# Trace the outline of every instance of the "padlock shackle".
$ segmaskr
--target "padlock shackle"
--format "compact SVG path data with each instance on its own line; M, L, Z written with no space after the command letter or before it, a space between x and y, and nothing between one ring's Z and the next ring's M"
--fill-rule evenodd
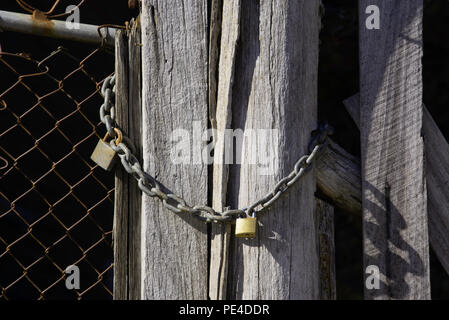
M256 210L254 210L254 207L256 206L253 206L249 208L245 208L241 210L246 211L246 217L251 218L256 218Z
M117 137L114 142L116 146L120 144L123 140L123 135L121 131L117 128L113 128L114 131L117 135ZM109 132L106 132L106 133L103 139L104 142L107 142L108 137L110 137Z

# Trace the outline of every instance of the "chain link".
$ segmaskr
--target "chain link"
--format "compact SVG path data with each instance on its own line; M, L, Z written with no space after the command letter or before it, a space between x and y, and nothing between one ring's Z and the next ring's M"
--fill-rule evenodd
M227 209L222 212L219 212L208 206L200 205L193 206L188 205L184 199L174 194L163 191L161 185L150 175L144 172L140 163L134 154L135 148L129 138L123 134L123 141L116 144L117 133L115 131L115 111L114 107L115 91L115 75L107 78L104 82L101 91L104 97L104 102L100 109L100 118L102 123L105 124L108 134L113 138L110 142L110 146L118 155L125 171L131 175L137 180L139 189L146 194L151 197L160 199L164 207L177 214L191 214L203 221L208 222L229 222L240 217L255 217L262 212L273 205L277 200L287 193L292 186L309 172L313 165L314 161L322 149L326 147L328 142L327 136L333 133L332 127L325 123L320 125L318 129L312 132L312 139L309 145L310 154L302 157L295 163L294 168L288 175L279 181L272 191L262 198L256 201L249 206L241 209Z

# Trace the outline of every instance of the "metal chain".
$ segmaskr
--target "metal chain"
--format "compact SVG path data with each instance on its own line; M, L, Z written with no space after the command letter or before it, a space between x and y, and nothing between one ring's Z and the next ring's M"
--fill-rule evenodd
M100 118L102 123L105 124L109 136L113 138L110 142L110 146L118 155L121 161L123 168L137 180L140 190L149 196L159 198L162 202L164 207L177 214L191 214L206 222L229 222L240 217L255 217L266 209L273 205L279 198L287 193L287 191L311 169L314 161L321 150L327 146L328 141L327 136L333 133L333 129L325 123L320 125L318 129L312 132L312 139L309 145L309 155L305 155L296 162L293 169L290 174L279 181L272 191L262 198L256 201L249 206L241 209L232 209L219 212L208 206L203 205L189 206L184 199L172 193L164 192L161 185L150 175L144 172L140 163L134 154L135 148L130 140L123 133L123 139L121 143L116 144L117 132L116 134L114 101L115 97L115 75L107 78L104 82L101 91L104 97L104 102L100 109Z

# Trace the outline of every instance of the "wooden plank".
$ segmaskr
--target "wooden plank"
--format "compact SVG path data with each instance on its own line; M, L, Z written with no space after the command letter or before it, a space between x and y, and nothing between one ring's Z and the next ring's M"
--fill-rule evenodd
M446 271L449 275L449 194L446 187L449 180L449 145L443 135L425 106L423 106L423 133L426 151L426 169L429 225L429 237L430 243L435 252ZM343 101L345 106L354 121L358 127L360 120L360 108L359 95L357 94Z
M346 151L329 138L329 145L323 151L316 160L315 171L317 186L317 192L319 196L329 201L335 206L341 208L350 213L361 216L362 206L361 191L360 160Z
M449 275L449 190L448 186L449 180L449 145L430 114L424 106L423 132L426 150L427 187L428 203L429 227L429 235L430 241L435 252L446 271Z
M186 129L192 138L192 122L198 120L202 130L207 129L208 83L208 17L206 0L170 1L144 0L142 4L142 60L143 74L142 79L143 123L142 127L144 170L153 176L172 192L181 196L191 205L207 204L207 191L208 171L205 164L174 164L170 159L171 148L170 137L174 129ZM164 208L158 200L144 195L142 211L142 278L141 287L143 299L206 299L208 278L207 261L207 226L190 215L176 215Z
M128 36L129 76L129 93L128 97L129 111L129 124L128 129L129 137L136 149L136 156L141 162L142 156L142 133L141 129L142 123L142 109L141 94L142 90L141 83L141 33L139 20L131 22L131 29ZM132 176L128 176L129 180L128 228L128 300L139 300L141 295L140 284L141 280L140 275L141 261L140 256L141 246L141 239L140 235L141 227L141 220L142 194L138 186L137 182Z
M114 240L114 279L113 294L115 300L126 300L128 297L128 219L129 187L128 173L118 164L115 168L115 190L113 230ZM124 31L120 30L116 33L115 52L116 98L115 100L116 120L118 125L125 133L129 131L128 120L128 50L127 46L126 35Z
M226 204L226 198L229 170L229 166L225 161L225 140L224 135L225 129L230 128L232 116L232 89L234 80L235 56L239 36L240 22L240 0L230 0L224 2L221 8L223 15L221 32L220 53L218 67L219 73L216 108L210 109L210 115L213 128L217 129L215 136L216 142L214 150L213 179L213 190L212 203L215 210L222 211ZM231 233L231 228L230 224L222 225L213 224L211 232L211 252L210 269L209 298L216 300L226 298L227 278L229 259L229 248Z
M253 128L278 129L278 143L272 143L269 159L276 169L274 175L260 175L257 166L245 164L231 166L228 193L228 206L241 208L264 196L280 179L288 174L297 160L306 153L311 131L316 127L317 72L318 58L319 1L261 1L251 0L241 2L241 29L239 47L237 51L232 100L232 128L248 129ZM228 298L239 299L319 299L319 287L318 257L313 215L315 183L314 174L306 176L292 188L287 196L260 217L256 239L232 239L231 248L232 261L228 273ZM265 152L264 148L258 148L257 152Z
M336 300L336 282L335 259L334 228L334 211L333 207L320 199L316 198L315 201L315 212L317 236L317 240L319 256L320 288L320 300Z
M223 0L210 0L210 15L209 48L209 76L208 80L209 84L208 90L209 98L209 117L211 128L216 129L217 126L216 121L217 92L218 86L218 62L220 54L221 26L222 22Z
M423 141L421 136L422 120L422 80L421 69L422 47L422 0L393 1L379 0L359 0L359 33L361 129L362 171L362 195L364 238L364 268L373 265L380 269L381 284L379 289L365 289L365 297L369 299L430 299L430 292L426 186ZM365 24L365 9L370 5L377 5L380 9L380 29L366 29Z

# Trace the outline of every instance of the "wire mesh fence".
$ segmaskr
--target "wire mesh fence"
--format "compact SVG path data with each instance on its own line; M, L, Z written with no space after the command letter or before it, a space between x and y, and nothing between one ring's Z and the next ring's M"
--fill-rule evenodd
M31 55L0 52L0 282L0 299L112 299L113 258L112 237L114 182L113 175L96 166L90 159L90 154L105 130L101 125L98 112L103 100L100 90L104 79L113 72L113 57L103 48L96 48L81 60L62 47L42 59L35 61ZM72 264L80 268L81 289L67 290L65 283L67 276L65 269Z
M71 10L64 12L57 13L56 11L64 7L64 1L59 0L55 0L47 1L46 6L47 4L47 9L43 9L42 5L42 1L33 0L29 1L21 0L15 0L18 5L25 11L32 14L35 10L39 10L41 12L50 19L60 18L65 17L71 14ZM80 0L76 5L72 6L72 8L80 8L87 0ZM34 3L40 4L39 9Z

